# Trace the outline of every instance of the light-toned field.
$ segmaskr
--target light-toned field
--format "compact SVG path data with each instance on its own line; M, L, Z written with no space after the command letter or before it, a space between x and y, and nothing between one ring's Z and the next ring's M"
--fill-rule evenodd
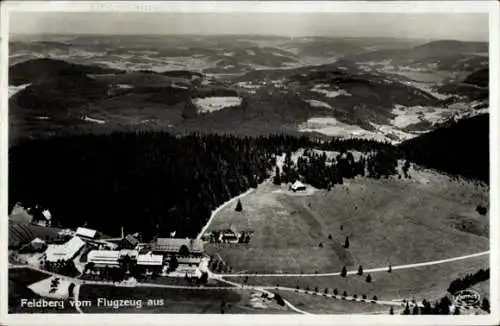
M344 264L352 270L362 264L364 269L437 260L481 252L489 249L488 230L489 218L478 214L475 209L478 204L488 204L488 190L471 183L454 181L431 171L411 170L412 180L378 180L363 178L347 180L344 185L336 185L331 191L319 190L303 196L292 195L269 182L261 185L257 190L241 199L243 212L234 212L235 204L222 209L213 220L208 230L217 230L230 226L236 230L253 230L254 234L249 244L215 249L225 262L231 266L234 272L241 271L264 273L306 273L339 272ZM348 249L342 248L347 235L351 241Z

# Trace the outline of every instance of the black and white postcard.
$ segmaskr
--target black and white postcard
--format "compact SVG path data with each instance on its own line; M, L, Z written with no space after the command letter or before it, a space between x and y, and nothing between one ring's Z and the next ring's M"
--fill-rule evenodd
M2 317L2 324L123 324L199 325L274 324L278 325L385 324L495 324L499 323L497 270L498 228L498 174L494 168L498 154L498 3L489 1L453 2L268 2L264 1L106 2L2 2L1 161Z

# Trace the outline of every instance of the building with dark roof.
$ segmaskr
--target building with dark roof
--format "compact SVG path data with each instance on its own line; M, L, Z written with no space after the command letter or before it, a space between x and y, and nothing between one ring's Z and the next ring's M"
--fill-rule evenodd
M196 239L169 238L157 238L153 246L153 250L154 252L170 254L181 254L181 255L185 253L190 254L204 254L204 245L202 240Z
M139 240L130 234L129 234L121 240L120 244L120 248L127 249L136 249L137 245L139 244Z
M183 264L194 265L198 264L204 256L204 244L202 240L196 239L168 238L157 238L153 245L152 251L154 254L158 254L162 255L166 258L170 258L174 255L177 259L179 264Z

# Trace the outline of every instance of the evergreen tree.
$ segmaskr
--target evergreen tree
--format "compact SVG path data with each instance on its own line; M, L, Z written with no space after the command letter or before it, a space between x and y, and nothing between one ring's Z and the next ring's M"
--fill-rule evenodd
M347 297L347 293L348 292L344 291L342 296L345 297Z
M422 302L422 306L423 306L421 310L421 314L423 315L427 315L431 313L431 306L430 302L425 299L423 299Z
M407 302L406 305L403 311L403 315L410 315L410 310L409 305Z
M242 204L240 200L238 199L237 205L236 206L235 211L240 212L243 210Z
M338 290L335 288L333 291L333 293L335 296L338 295Z
M363 276L363 267L360 265L358 269L358 273L357 274L361 276L362 274Z
M394 315L394 310L392 306L391 305L389 312L390 315Z
M413 308L412 314L415 315L419 315L419 308L416 304Z
M370 274L368 274L366 278L366 282L369 283L373 282L372 281L372 278Z
M329 234L328 239L331 240L332 240L332 238L331 234Z
M278 166L276 166L275 175L273 178L273 183L276 185L281 185L281 181L280 170Z
M460 315L461 313L460 309L457 305L454 310L454 313L452 314L456 315Z
M345 242L344 244L344 248L347 248L345 249L349 248L350 244L349 240L349 236L346 236Z
M392 265L389 265L388 270L389 273L393 272L392 271Z
M172 256L169 262L169 272L175 271L178 268L179 264L176 255L172 255Z
M486 297L482 299L481 309L482 309L487 312L490 313L490 305L489 301Z
M341 271L340 276L345 277L347 276L347 271L346 266L343 266L342 270Z

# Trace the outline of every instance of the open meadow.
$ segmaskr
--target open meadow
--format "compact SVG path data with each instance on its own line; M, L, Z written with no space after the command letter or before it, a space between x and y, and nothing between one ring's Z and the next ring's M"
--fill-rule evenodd
M254 232L249 244L236 244L231 246L214 244L207 246L211 252L216 252L231 267L232 272L259 273L314 273L339 272L345 265L349 270L356 269L361 265L365 269L425 262L472 254L488 250L489 218L476 212L477 205L488 205L488 188L464 181L456 181L427 170L411 170L413 178L408 180L356 178L335 186L330 191L322 190L293 193L284 187L267 182L259 186L257 190L242 198L243 212L235 212L235 204L224 207L211 222L208 231L231 228L235 231L250 230ZM345 238L349 236L349 247L345 248Z

